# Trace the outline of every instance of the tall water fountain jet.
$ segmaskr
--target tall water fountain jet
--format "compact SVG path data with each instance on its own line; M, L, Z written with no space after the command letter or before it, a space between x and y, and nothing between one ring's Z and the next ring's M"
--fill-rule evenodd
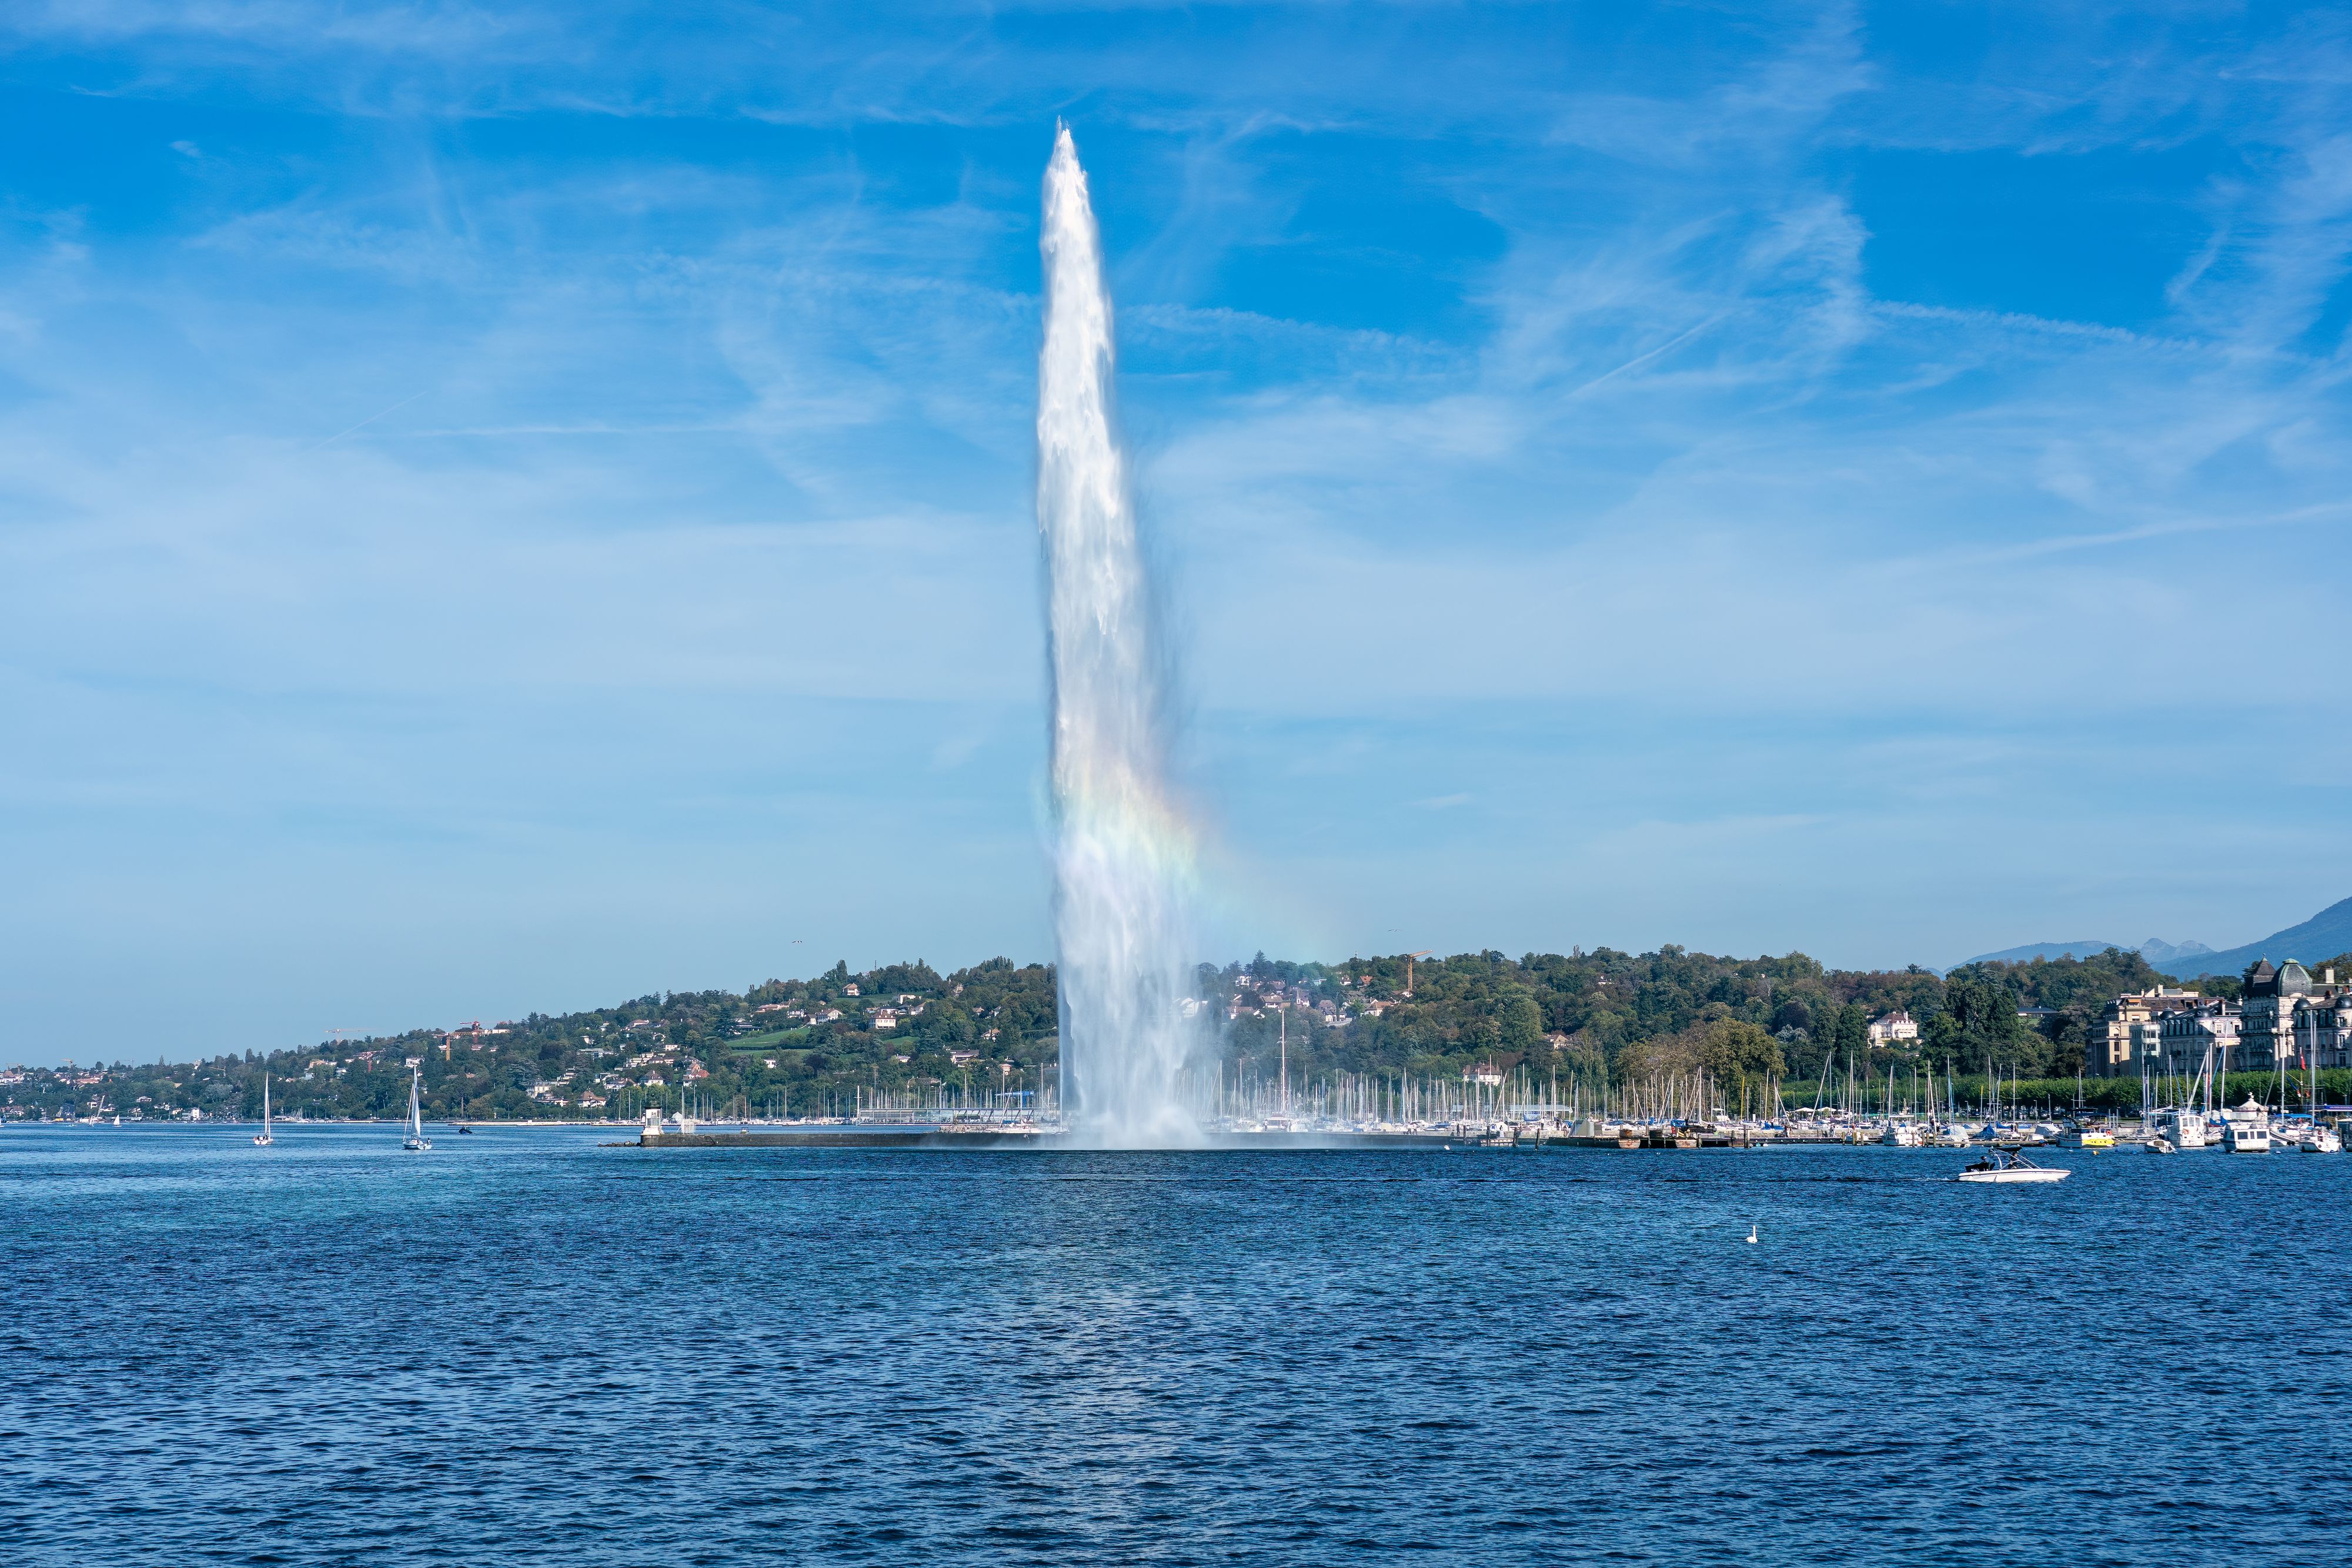
M1082 1139L1113 1147L1165 1145L1197 1141L1198 1127L1179 1101L1178 1082L1189 1039L1181 1004L1189 988L1185 909L1193 838L1170 791L1163 670L1125 468L1111 426L1112 319L1086 176L1066 126L1060 128L1045 181L1042 246L1047 290L1039 380L1037 511L1047 579L1053 703L1051 753L1060 1028L1065 1097Z

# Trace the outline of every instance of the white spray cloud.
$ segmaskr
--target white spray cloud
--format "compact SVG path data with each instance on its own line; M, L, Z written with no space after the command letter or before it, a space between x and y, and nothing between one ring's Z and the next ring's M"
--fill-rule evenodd
M1189 949L1181 889L1192 855L1190 831L1168 786L1167 717L1158 635L1125 464L1111 427L1112 325L1097 226L1072 137L1060 130L1045 179L1044 234L1047 307L1039 374L1037 510L1046 564L1053 687L1052 785L1055 817L1055 911L1064 1082L1086 1137L1120 1147L1190 1142L1197 1134L1175 1092L1187 1046L1179 1004L1186 993Z

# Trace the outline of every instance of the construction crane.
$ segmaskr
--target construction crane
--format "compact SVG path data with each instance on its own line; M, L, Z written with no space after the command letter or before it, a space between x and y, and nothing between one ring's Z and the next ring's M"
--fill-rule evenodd
M1408 962L1408 983L1404 992L1405 997L1412 997L1413 989L1413 963L1418 957L1431 956L1431 950L1419 950L1406 955Z

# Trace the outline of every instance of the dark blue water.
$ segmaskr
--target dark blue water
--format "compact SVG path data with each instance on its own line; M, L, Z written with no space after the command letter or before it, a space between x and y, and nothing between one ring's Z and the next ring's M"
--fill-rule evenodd
M1968 1156L1928 1151L1168 1155L637 1151L570 1133L488 1130L403 1156L394 1130L291 1128L267 1152L219 1130L11 1130L0 1134L6 1301L0 1325L0 1539L16 1563L1113 1563L1607 1561L2090 1564L2332 1561L2346 1551L2349 1156L2061 1155L2075 1176L2054 1188L1981 1188L1937 1181Z

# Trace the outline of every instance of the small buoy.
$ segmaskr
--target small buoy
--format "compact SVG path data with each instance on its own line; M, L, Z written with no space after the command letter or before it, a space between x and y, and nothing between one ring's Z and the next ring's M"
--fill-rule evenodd
M1756 1225L1752 1223L1750 1234L1746 1239L1750 1244L1757 1243L1759 1239Z

